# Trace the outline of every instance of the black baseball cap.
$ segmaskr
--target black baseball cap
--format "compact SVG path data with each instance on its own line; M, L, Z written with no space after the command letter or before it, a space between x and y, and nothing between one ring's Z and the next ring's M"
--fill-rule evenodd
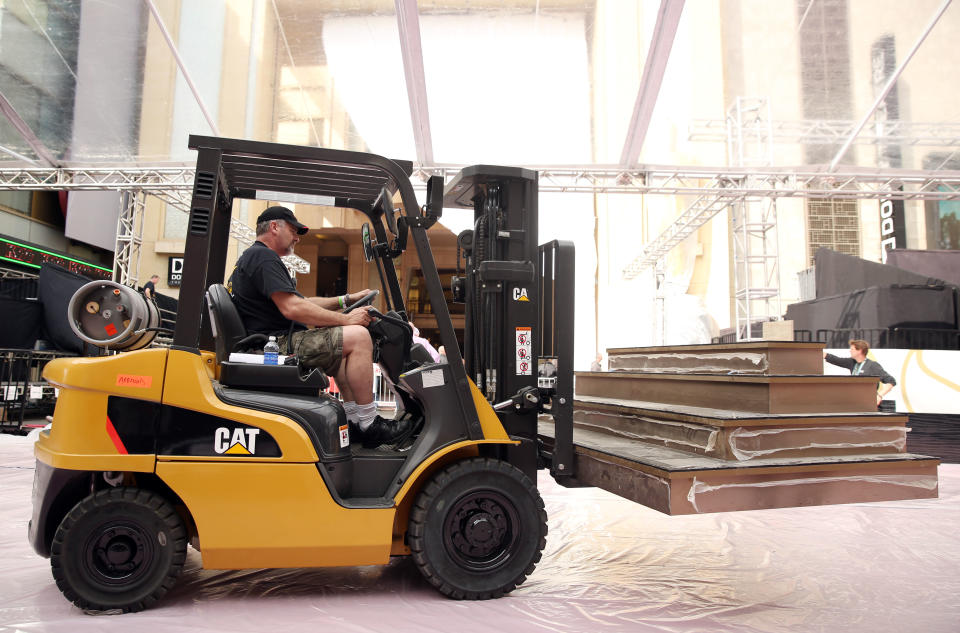
M262 212L257 219L257 225L264 221L275 220L283 220L294 226L298 235L303 235L308 231L308 227L298 221L291 210L285 207L277 205L269 207Z

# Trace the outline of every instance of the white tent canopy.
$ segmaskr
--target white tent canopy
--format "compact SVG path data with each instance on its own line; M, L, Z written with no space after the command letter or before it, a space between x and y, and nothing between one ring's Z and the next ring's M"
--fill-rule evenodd
M0 187L71 188L98 178L108 188L137 170L171 167L151 192L190 195L188 134L195 133L366 151L414 161L417 182L434 173L450 177L462 165L483 163L529 167L540 171L541 239L573 239L578 245L578 296L587 300L577 323L596 332L578 353L578 362L619 341L593 302L639 313L640 326L680 341L726 325L689 302L693 259L709 255L720 270L734 239L719 225L695 245L690 236L717 214L745 201L809 198L904 198L960 205L960 90L950 79L959 72L960 9L948 0L601 0L203 0L0 0ZM773 297L805 263L802 252L764 275L775 278ZM703 300L722 306L740 281L724 273ZM469 214L450 211L443 220L454 232L469 225ZM791 207L779 220L790 231L807 229ZM653 287L662 313L672 304L680 320L650 314ZM119 170L113 175L89 175L90 166Z

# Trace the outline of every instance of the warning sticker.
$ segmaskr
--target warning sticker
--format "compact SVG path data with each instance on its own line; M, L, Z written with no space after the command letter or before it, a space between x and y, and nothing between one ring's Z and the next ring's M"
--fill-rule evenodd
M441 386L445 383L442 370L431 370L429 371L424 371L422 374L423 387L426 388Z
M350 446L349 435L349 430L348 425L339 425L340 443L340 447L343 448Z
M114 336L116 335L118 331L115 325L111 323L108 323L104 328L104 329L109 336Z
M518 327L516 330L516 375L532 375L532 331L530 327Z

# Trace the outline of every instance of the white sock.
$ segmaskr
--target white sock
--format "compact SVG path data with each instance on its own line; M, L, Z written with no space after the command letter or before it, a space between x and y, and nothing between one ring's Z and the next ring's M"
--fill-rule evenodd
M368 429L373 422L377 414L375 400L365 405L356 405L357 424L363 432Z
M352 401L344 401L342 403L345 414L348 420L356 423L357 413L357 406L356 402Z

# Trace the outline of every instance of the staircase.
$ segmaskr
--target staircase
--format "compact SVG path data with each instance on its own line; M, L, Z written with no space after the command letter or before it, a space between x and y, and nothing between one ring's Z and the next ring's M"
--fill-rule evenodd
M669 514L682 514L937 497L937 459L906 453L906 415L876 412L876 378L822 375L822 343L749 342L737 344L608 349L609 372L576 372L574 411L575 484L596 486ZM548 451L553 447L553 420L542 418L539 433Z

